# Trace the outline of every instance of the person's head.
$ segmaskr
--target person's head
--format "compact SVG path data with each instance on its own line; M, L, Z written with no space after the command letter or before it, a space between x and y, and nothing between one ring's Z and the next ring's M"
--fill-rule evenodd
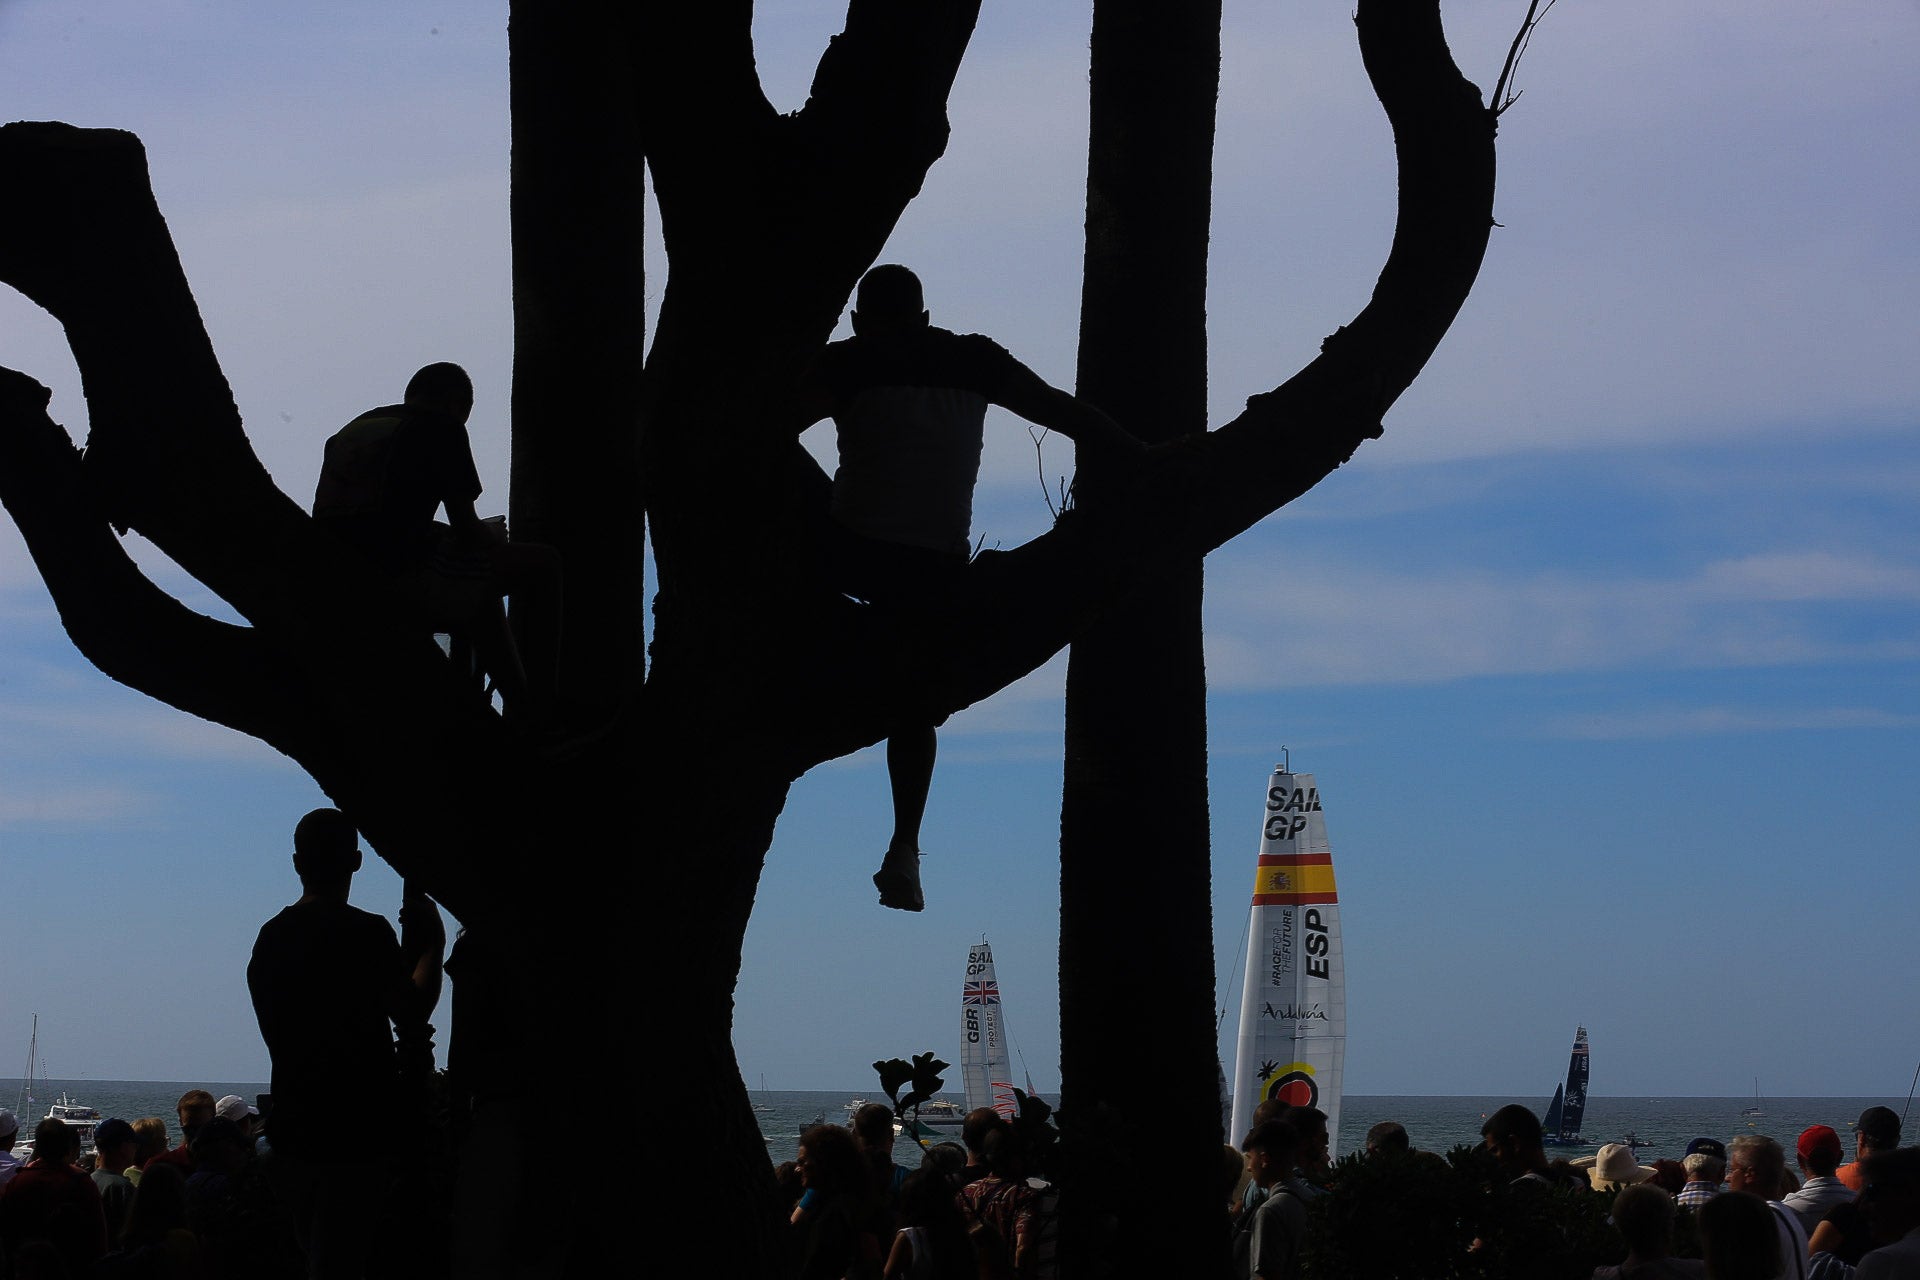
M218 1100L215 1107L216 1117L230 1120L245 1135L251 1136L257 1126L258 1109L239 1095L226 1095Z
M1689 1181L1705 1182L1717 1185L1724 1180L1726 1163L1723 1157L1701 1150L1685 1156L1682 1162Z
M116 1174L132 1163L137 1144L132 1124L118 1117L106 1119L97 1126L94 1137L100 1167Z
M1506 1173L1517 1176L1537 1169L1546 1165L1540 1119L1528 1108L1520 1104L1510 1104L1495 1111L1483 1125L1481 1133L1487 1151Z
M1671 1229L1675 1213L1674 1200L1667 1192L1649 1182L1624 1187L1615 1197L1611 1211L1614 1225L1633 1254L1643 1259L1662 1257L1669 1252Z
M1593 1189L1609 1193L1616 1192L1626 1186L1642 1183L1651 1178L1654 1172L1650 1167L1639 1164L1630 1146L1620 1143L1611 1143L1601 1146L1595 1156L1574 1162L1574 1167L1584 1169Z
M1292 1104L1280 1098L1264 1098L1254 1106L1249 1125L1249 1131L1268 1121L1284 1119L1292 1109Z
M950 1183L960 1177L968 1162L968 1153L964 1145L946 1140L926 1148L922 1156L921 1169L936 1174Z
M39 1121L34 1132L34 1153L36 1161L52 1164L63 1164L72 1163L79 1153L78 1136L64 1121L50 1117Z
M1368 1155L1404 1154L1410 1150L1410 1139L1403 1125L1393 1121L1382 1121L1371 1128L1366 1135L1365 1148Z
M16 1145L18 1137L19 1119L10 1109L0 1108L0 1151L9 1151Z
M801 1136L796 1161L796 1166L806 1187L824 1194L857 1193L864 1187L866 1166L850 1131L837 1125L820 1124L808 1128Z
M780 1202L785 1210L790 1210L798 1202L805 1190L802 1179L795 1162L787 1161L775 1167L775 1176Z
M984 1159L985 1143L988 1135L1007 1125L992 1107L981 1107L969 1112L963 1119L961 1133L963 1143L968 1153L968 1164L981 1164Z
M1862 1164L1863 1186L1858 1200L1866 1215L1875 1243L1881 1245L1893 1243L1920 1224L1920 1147L1873 1152Z
M851 1130L860 1145L870 1151L890 1151L895 1141L893 1112L885 1103L869 1102L855 1110L851 1123Z
M1652 1166L1654 1173L1648 1184L1657 1186L1671 1195L1678 1195L1688 1180L1688 1174L1682 1162L1669 1158L1661 1158L1653 1161Z
M1807 1128L1799 1136L1796 1143L1796 1157L1802 1172L1809 1176L1831 1176L1843 1160L1843 1147L1836 1131L1827 1125L1815 1125Z
M1899 1147L1901 1139L1901 1124L1899 1114L1886 1106L1874 1106L1863 1111L1855 1124L1855 1133L1857 1158L1864 1159L1869 1152L1894 1150Z
M1298 1161L1301 1148L1301 1137L1290 1116L1287 1120L1267 1121L1256 1126L1243 1138L1242 1147L1248 1172L1261 1187L1268 1187L1285 1178Z
M217 1115L198 1131L192 1142L191 1148L197 1168L215 1173L233 1173L243 1166L251 1151L251 1143L238 1124L228 1118Z
M319 808L308 813L297 823L294 834L294 867L303 887L310 892L330 894L343 893L362 864L357 831L343 813L334 808Z
M408 406L429 411L463 424L472 410L474 392L470 377L459 365L448 362L439 362L422 367L409 379L403 399Z
M851 321L855 333L864 337L881 337L924 329L929 323L920 281L909 268L896 264L881 264L870 269L859 283Z
M193 1137L215 1114L215 1098L205 1089L194 1089L182 1094L176 1105L176 1113L186 1141L190 1142Z
M1311 1174L1323 1173L1328 1167L1330 1139L1327 1114L1315 1107L1294 1107L1287 1114L1286 1121L1300 1135L1295 1160L1296 1166Z
M166 1124L162 1117L150 1116L134 1120L131 1125L136 1141L133 1163L143 1165L148 1160L164 1152L168 1145L168 1134Z
M1726 1177L1728 1190L1743 1191L1766 1200L1778 1199L1781 1195L1785 1171L1784 1151L1775 1139L1761 1135L1743 1135L1734 1139L1730 1147Z
M986 1135L982 1152L985 1165L993 1176L1010 1181L1023 1181L1026 1175L1027 1144L1020 1130L1010 1124L1004 1124Z
M1773 1211L1761 1199L1748 1195L1725 1194L1714 1197L1701 1206L1697 1220L1709 1280L1769 1280L1781 1272L1782 1261Z

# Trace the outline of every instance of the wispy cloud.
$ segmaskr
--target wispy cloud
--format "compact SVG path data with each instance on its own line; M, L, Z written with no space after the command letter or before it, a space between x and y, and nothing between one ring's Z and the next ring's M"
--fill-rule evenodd
M1750 556L1714 562L1684 576L1583 578L1566 573L1503 577L1485 573L1414 577L1369 565L1302 564L1256 565L1251 554L1234 554L1209 565L1208 669L1215 689L1253 689L1305 685L1434 682L1469 677L1612 669L1638 664L1670 668L1734 667L1834 661L1900 661L1920 657L1920 636L1849 629L1841 604L1910 606L1920 595L1920 571L1871 557L1814 552Z
M1672 707L1617 711L1598 711L1553 718L1541 725L1541 736L1600 741L1693 737L1740 733L1833 730L1911 729L1920 726L1920 716L1904 715L1877 708L1846 707L1779 710L1764 708L1714 706L1686 708Z
M160 759L214 761L270 768L295 769L290 761L262 743L237 732L162 705L130 698L124 704L109 706L90 700L86 705L50 705L22 702L0 702L0 754L21 758L44 754L54 747L91 756L140 757Z
M156 797L140 791L112 785L80 785L33 791L30 795L0 792L0 830L54 827L65 829L82 828L117 828L152 808Z

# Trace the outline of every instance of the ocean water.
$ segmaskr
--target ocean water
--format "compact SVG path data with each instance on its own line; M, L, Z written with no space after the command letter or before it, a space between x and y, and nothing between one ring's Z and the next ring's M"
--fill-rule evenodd
M1692 1138L1708 1135L1726 1142L1744 1133L1771 1136L1790 1152L1799 1133L1813 1124L1828 1124L1838 1132L1849 1158L1853 1157L1852 1124L1866 1107L1885 1104L1900 1112L1904 1098L1765 1098L1763 1117L1742 1117L1741 1109L1754 1104L1750 1097L1589 1097L1582 1130L1586 1146L1549 1148L1549 1157L1592 1155L1603 1143L1624 1141L1630 1131L1651 1145L1636 1150L1642 1164L1661 1158L1680 1159ZM1334 1155L1361 1149L1370 1126L1389 1119L1404 1124L1416 1148L1444 1152L1456 1145L1477 1143L1486 1117L1503 1105L1518 1101L1544 1113L1548 1098L1353 1095L1344 1099ZM845 1104L854 1097L884 1100L884 1094L778 1090L753 1093L755 1102L768 1109L756 1112L773 1160L792 1160L800 1131L820 1117L831 1123L846 1123Z
M1833 1126L1852 1158L1852 1124L1867 1106L1886 1105L1902 1112L1907 1102L1901 1097L1768 1098L1762 1102L1766 1115L1746 1118L1739 1113L1754 1100L1747 1097L1590 1097L1582 1128L1587 1146L1550 1149L1549 1155L1574 1157L1595 1152L1601 1144L1624 1140L1629 1130L1652 1145L1637 1150L1642 1164L1661 1157L1680 1158L1692 1137L1709 1136L1726 1141L1745 1132L1772 1136L1790 1150L1797 1135L1813 1123ZM1508 1102L1523 1102L1544 1113L1547 1098L1353 1095L1345 1099L1335 1143L1336 1156L1360 1148L1371 1125L1389 1119L1404 1124L1416 1148L1443 1152L1458 1144L1476 1143L1484 1118ZM174 1106L181 1094L198 1086L218 1097L234 1093L251 1100L269 1089L263 1082L152 1082L95 1080L36 1082L34 1107L18 1107L21 1080L0 1078L0 1105L20 1111L24 1137L62 1091L106 1116L164 1118L175 1141L179 1138ZM800 1133L813 1122L846 1123L846 1103L856 1098L885 1100L878 1092L754 1090L751 1094L771 1160L792 1160Z
M73 1080L35 1081L33 1105L26 1104L22 1096L23 1080L0 1078L0 1105L16 1112L20 1118L22 1140L30 1139L35 1125L64 1092L76 1103L96 1108L103 1118L118 1117L129 1121L153 1115L165 1119L172 1143L182 1140L176 1113L177 1100L191 1089L204 1088L217 1099L234 1093L254 1103L256 1096L269 1090L267 1083L114 1081L110 1080Z

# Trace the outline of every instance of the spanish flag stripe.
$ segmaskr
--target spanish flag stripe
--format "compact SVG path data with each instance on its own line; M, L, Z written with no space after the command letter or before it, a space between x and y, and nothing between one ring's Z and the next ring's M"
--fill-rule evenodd
M1253 898L1255 904L1289 904L1303 902L1332 902L1337 900L1335 878L1330 860L1299 861L1270 863L1263 858L1256 874Z
M1337 893L1330 889L1323 892L1290 892L1259 894L1253 895L1252 906L1278 905L1316 905L1337 904Z

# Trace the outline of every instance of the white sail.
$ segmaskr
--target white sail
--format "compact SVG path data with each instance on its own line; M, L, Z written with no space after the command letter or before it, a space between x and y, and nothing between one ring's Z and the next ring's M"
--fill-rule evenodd
M1238 1142L1250 1127L1253 1108L1264 1098L1277 1097L1296 1105L1316 1106L1328 1115L1329 1153L1337 1153L1346 1029L1343 954L1334 874L1321 803L1313 776L1277 769L1269 782L1254 892L1238 1043L1229 1141Z
M962 1029L961 1070L966 1110L992 1106L1003 1118L1012 1119L1017 1111L1002 1005L989 944L984 940L970 947L962 996Z

